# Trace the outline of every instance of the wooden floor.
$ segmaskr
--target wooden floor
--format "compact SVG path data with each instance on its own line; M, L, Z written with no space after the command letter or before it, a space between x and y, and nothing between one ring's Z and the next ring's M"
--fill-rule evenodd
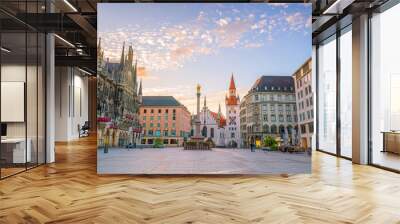
M40 167L0 181L0 223L158 223L213 223L217 224L232 223L383 223L400 223L400 175L368 166L353 165L348 161L318 152L313 154L313 175L279 176L97 176L96 171L96 142L94 138L87 138L79 142L57 145L56 163Z

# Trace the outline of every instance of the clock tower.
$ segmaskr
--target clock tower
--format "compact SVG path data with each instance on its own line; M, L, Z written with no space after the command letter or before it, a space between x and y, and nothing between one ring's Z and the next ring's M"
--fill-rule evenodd
M231 76L228 92L228 94L225 99L226 112L226 116L225 139L225 145L226 147L235 148L240 147L241 144L240 139L240 99L238 94L237 93L233 73Z

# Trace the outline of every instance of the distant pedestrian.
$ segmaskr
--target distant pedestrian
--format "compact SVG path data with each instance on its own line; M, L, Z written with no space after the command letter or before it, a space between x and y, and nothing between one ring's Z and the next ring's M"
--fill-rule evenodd
M104 153L108 153L109 138L109 133L108 129L106 129L104 137Z
M254 143L250 143L251 152L252 152L256 151L254 149Z

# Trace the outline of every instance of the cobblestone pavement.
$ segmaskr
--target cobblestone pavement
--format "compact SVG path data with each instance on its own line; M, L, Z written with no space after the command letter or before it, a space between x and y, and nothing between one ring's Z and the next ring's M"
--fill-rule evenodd
M286 174L307 173L311 173L311 157L305 153L297 153L267 152L259 150L252 152L248 149L215 148L210 151L183 150L183 148L166 148L158 149L154 148L138 149L132 149L112 148L105 154L102 149L98 149L97 158L97 170L99 174Z

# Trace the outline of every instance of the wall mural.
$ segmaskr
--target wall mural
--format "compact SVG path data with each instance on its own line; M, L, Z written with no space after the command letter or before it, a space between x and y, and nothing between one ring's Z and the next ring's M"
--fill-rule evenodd
M312 98L311 81L311 4L269 4L265 3L221 4L207 3L179 4L137 4L99 3L98 8L97 113L98 143L98 173L103 174L260 174L311 173L311 129L307 127L308 135L299 128L312 124L312 118L299 119L297 106L300 101L297 91L303 91L297 83L302 80L301 88L307 88L304 98ZM307 105L303 110L312 110L312 106Z

